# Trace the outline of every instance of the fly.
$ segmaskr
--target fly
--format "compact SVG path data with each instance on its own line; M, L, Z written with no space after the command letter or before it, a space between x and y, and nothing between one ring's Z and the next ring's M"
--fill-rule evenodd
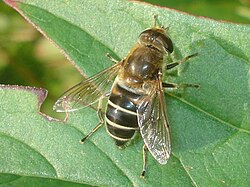
M166 164L170 156L171 151L169 123L167 118L164 94L164 88L172 88L176 89L180 86L172 83L166 83L162 81L162 74L163 70L169 70L197 55L196 53L186 57L179 61L168 64L164 67L164 63L163 59L165 55L170 55L174 49L172 41L166 32L166 28L156 26L156 17L155 19L154 26L142 32L139 36L138 41L125 58L120 61L116 61L110 55L109 57L115 64L108 68L74 86L64 93L55 103L54 108L57 112L71 112L91 105L98 102L98 107L97 111L99 122L95 128L81 140L82 143L103 125L106 124L107 133L113 138L117 146L122 147L132 139L138 130L144 142L143 151L143 169L140 177L145 177L146 167L146 151L148 150L155 159L161 164ZM102 108L102 102L104 98L108 99L107 105L104 112ZM198 85L192 84L182 84L181 87L198 87Z

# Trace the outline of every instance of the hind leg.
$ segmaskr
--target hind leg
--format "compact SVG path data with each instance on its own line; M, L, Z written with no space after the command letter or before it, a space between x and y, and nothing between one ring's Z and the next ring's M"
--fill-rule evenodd
M147 148L145 144L144 144L142 152L143 158L143 169L140 177L143 178L145 177L146 169L147 155Z
M104 123L103 115L102 110L102 99L100 99L98 103L97 116L98 114L99 122L96 126L96 127L91 130L80 142L82 145L86 139L87 139L95 132L101 127L102 127L102 126Z

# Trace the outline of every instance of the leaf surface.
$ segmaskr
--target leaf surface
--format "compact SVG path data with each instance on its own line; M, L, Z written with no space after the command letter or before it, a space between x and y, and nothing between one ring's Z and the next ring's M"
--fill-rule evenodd
M170 82L183 83L195 83L200 85L200 89L186 89L179 93L170 92L166 97L168 115L171 127L172 153L169 162L165 166L160 165L149 155L147 177L143 179L138 178L142 168L142 140L138 138L124 150L118 150L103 128L82 145L77 142L92 129L97 124L98 119L94 110L87 108L70 114L70 118L67 124L54 120L39 113L39 108L46 95L44 90L26 87L1 86L0 94L1 102L0 111L1 117L0 128L1 154L0 158L2 186L7 185L9 180L21 177L30 181L46 181L59 182L66 186L68 181L72 186L77 184L111 186L219 186L223 185L234 186L246 186L250 184L249 174L250 168L250 110L249 106L250 96L249 65L250 53L249 48L250 34L250 27L246 25L238 25L199 18L164 8L151 6L143 3L120 1L83 1L73 0L69 1L29 0L18 1L4 0L18 11L40 31L58 46L83 75L92 75L112 64L105 55L108 51L115 59L122 59L135 43L139 34L145 29L153 25L153 15L159 15L159 22L165 26L169 26L169 34L175 45L175 51L172 57L175 61L198 51L199 55L180 67L172 74L165 75L165 79Z

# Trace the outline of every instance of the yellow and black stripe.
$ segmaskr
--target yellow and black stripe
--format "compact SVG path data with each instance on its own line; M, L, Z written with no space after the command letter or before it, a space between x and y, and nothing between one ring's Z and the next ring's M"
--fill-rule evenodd
M105 115L106 121L107 131L111 137L115 140L116 144L116 145L121 146L128 142L134 135L136 130L138 130L138 124L137 119L136 106L135 101L139 99L142 96L140 95L127 90L126 88L120 86L118 82L115 82L107 105L106 116Z

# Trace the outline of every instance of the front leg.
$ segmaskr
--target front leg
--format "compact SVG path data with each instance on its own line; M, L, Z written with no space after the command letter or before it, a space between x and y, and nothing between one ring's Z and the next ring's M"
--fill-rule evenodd
M187 56L180 60L176 62L171 63L166 65L166 69L169 70L177 66L178 65L179 65L185 62L191 58L197 56L198 54L199 53L194 53L194 54Z
M111 61L115 64L121 62L115 59L108 53L106 53L106 55L110 60Z
M163 88L170 88L174 89L185 88L190 87L194 88L198 88L201 86L197 84L178 84L180 85L173 83L167 83L163 82L162 85Z

